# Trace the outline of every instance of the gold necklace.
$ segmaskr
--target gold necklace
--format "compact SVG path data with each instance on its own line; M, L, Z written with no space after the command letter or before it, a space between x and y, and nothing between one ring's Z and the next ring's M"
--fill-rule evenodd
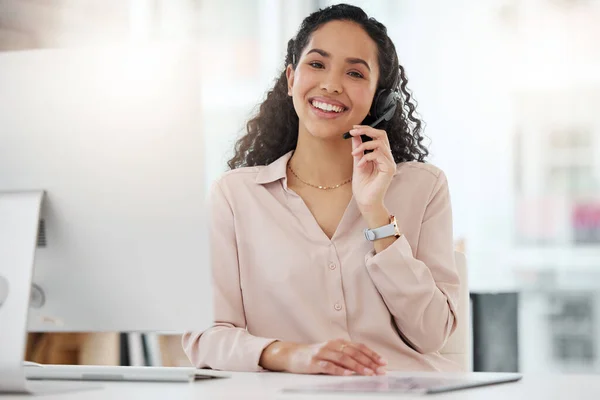
M306 185L319 189L324 190L329 190L338 188L352 181L352 178L349 179L341 183L334 186L328 186L314 185L303 180L297 175L291 166L289 162L288 164L288 168L296 178Z

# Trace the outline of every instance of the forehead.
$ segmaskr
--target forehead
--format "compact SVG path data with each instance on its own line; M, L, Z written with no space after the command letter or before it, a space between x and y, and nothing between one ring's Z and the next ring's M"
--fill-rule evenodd
M377 45L360 25L350 21L332 21L325 24L314 31L308 44L306 47L305 52L313 48L318 48L324 50L329 53L334 57L347 58L361 58L368 62L372 67L377 65Z

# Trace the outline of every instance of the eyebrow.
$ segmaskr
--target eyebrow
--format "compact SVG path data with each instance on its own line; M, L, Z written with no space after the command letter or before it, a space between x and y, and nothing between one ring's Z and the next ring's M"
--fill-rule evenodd
M363 64L369 71L370 72L371 71L370 67L366 61L360 58L347 58L344 60L348 63L353 64ZM310 50L307 54L307 55L313 53L317 53L326 58L330 58L331 56L329 53L321 49L315 48Z

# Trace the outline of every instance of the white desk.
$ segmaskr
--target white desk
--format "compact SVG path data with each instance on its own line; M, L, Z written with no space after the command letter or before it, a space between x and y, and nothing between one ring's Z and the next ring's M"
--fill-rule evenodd
M292 400L308 399L312 400L333 399L396 398L392 396L326 395L303 395L282 393L280 388L305 384L323 383L352 378L268 373L234 373L232 378L201 381L190 383L145 383L101 382L103 389L42 396L38 397L43 400L97 400L130 399L157 400L171 399L184 400L221 399L256 399L267 400L271 399ZM541 375L539 376L524 376L520 382L477 388L425 397L448 400L464 399L479 400L505 400L558 399L596 400L600 399L600 375ZM0 395L1 400L23 400L24 396ZM423 396L402 396L402 399L423 399Z

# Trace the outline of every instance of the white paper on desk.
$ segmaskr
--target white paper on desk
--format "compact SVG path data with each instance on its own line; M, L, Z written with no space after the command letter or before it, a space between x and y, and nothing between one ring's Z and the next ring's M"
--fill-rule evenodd
M400 377L388 376L347 378L337 382L323 384L302 386L282 389L287 393L343 393L366 394L429 394L438 393L518 381L523 377L519 374L495 374L487 376L481 375L476 377L465 375L435 377L437 376L406 376Z

